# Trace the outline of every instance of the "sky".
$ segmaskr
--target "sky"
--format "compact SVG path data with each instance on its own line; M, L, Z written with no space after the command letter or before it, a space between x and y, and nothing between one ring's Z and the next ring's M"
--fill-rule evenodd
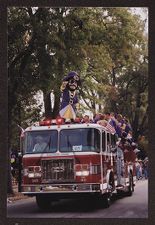
M148 35L148 27L149 17L148 19L149 12L147 7L134 7L133 9L132 7L132 12L138 15L140 15L140 16L143 21L146 20L145 29L145 31Z

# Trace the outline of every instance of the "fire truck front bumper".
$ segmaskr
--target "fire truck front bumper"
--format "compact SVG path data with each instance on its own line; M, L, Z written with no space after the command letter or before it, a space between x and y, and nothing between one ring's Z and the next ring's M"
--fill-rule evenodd
M47 185L23 185L22 188L22 193L26 195L33 195L43 193L77 193L87 193L96 192L100 192L100 184L62 184L52 185L54 184L49 185L45 184Z

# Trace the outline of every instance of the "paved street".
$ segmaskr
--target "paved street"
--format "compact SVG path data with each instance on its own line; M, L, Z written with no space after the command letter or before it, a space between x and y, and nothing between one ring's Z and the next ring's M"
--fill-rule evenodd
M42 212L38 208L35 202L35 198L30 198L22 200L19 200L15 202L8 204L8 217L23 218L148 218L148 180L141 180L136 183L135 191L132 197L117 198L113 200L112 205L108 208L103 208L99 206L93 204L89 204L85 201L71 200L62 200L53 204L51 209L47 212Z

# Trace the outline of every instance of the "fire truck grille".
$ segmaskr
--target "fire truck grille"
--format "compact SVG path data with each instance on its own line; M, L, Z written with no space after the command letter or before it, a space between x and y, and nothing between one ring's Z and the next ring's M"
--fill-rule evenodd
M42 183L57 183L70 182L74 181L74 166L73 159L54 159L50 160L42 160L41 164L42 172Z

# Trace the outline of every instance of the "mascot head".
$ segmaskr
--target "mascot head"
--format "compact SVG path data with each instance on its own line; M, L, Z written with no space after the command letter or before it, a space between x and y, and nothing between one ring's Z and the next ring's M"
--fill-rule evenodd
M80 77L79 76L76 72L73 71L69 73L63 80L63 81L67 81L68 82L66 87L71 91L75 91L78 87L79 86L81 85Z

